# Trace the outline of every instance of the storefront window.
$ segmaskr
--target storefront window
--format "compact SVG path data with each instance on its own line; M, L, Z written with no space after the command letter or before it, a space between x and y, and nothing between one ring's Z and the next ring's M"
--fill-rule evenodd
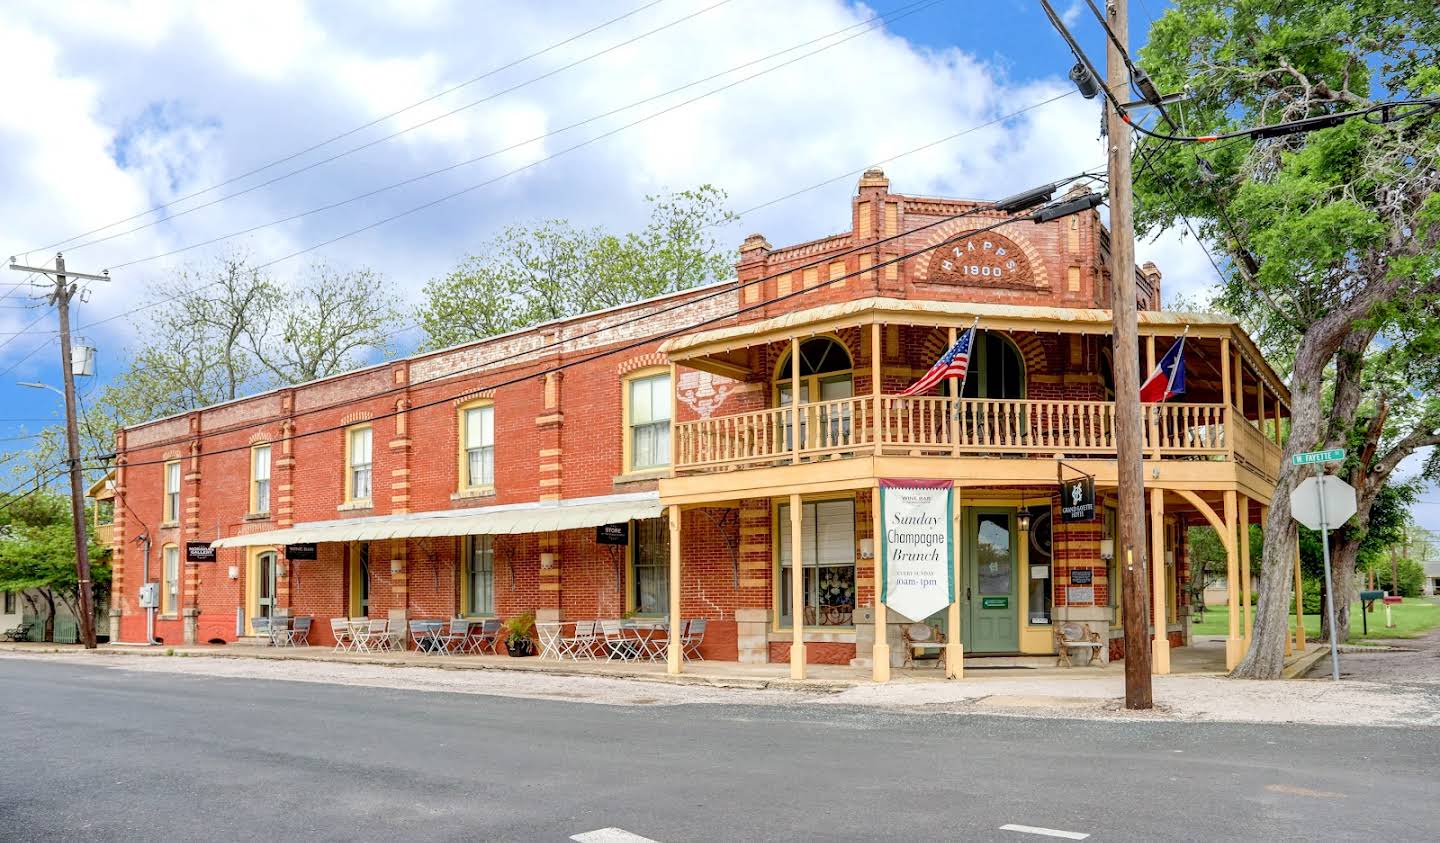
M638 614L666 614L669 610L669 537L666 521L661 518L632 521L632 566L633 609Z
M465 577L467 587L465 612L471 615L482 615L494 613L494 561L493 538L489 536L473 536L470 541L470 551L467 557Z
M1048 504L1029 508L1031 525L1028 537L1029 557L1029 567L1028 622L1033 625L1050 624L1052 615L1053 575L1052 534L1052 508Z
M802 504L801 544L802 552L803 624L807 626L852 626L855 603L855 520L853 500L811 502ZM780 560L779 613L782 625L791 625L792 540L789 504L779 507L777 530Z

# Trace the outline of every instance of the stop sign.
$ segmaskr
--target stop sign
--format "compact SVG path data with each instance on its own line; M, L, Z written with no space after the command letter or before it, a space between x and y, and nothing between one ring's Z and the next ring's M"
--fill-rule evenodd
M1306 479L1296 487L1291 497L1291 516L1312 530L1321 530L1321 496L1324 501L1325 520L1324 529L1336 529L1357 512L1355 488L1333 474Z

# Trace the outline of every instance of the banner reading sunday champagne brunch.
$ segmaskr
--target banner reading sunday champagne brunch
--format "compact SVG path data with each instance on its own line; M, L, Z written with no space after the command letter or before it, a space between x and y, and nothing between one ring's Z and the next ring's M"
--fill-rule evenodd
M912 620L922 620L954 601L951 498L953 491L951 482L944 480L882 480L880 485L883 534L880 543L882 600L888 607Z

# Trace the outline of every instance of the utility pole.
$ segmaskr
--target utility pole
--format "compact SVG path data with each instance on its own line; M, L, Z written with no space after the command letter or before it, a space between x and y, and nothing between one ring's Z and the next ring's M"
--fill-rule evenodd
M1106 102L1110 207L1110 259L1117 471L1119 560L1121 564L1123 621L1125 648L1125 705L1126 709L1152 709L1150 618L1144 514L1142 439L1142 412L1139 400L1139 352L1135 272L1133 202L1130 127L1111 102ZM1119 43L1107 39L1106 84L1120 103L1128 100L1130 78L1122 49L1128 46L1128 0L1109 0L1107 7L1110 27Z
M61 365L63 373L67 447L73 529L76 548L76 569L78 585L79 633L85 648L93 649L97 647L86 520L85 516L76 403L76 395L70 336L69 304L77 288L71 279L108 280L108 276L66 272L63 254L57 253L54 270L14 264L13 257L10 269L53 276L55 284L50 300L57 310L61 351Z

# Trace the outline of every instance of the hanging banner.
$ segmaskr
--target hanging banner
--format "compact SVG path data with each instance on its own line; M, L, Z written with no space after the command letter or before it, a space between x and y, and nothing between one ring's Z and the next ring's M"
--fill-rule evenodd
M889 608L914 621L921 621L954 601L952 517L952 482L944 480L883 480L879 481L883 534L880 541L881 599Z
M1066 523L1093 520L1096 514L1094 477L1085 476L1074 480L1067 480L1061 483L1061 510L1062 522Z

